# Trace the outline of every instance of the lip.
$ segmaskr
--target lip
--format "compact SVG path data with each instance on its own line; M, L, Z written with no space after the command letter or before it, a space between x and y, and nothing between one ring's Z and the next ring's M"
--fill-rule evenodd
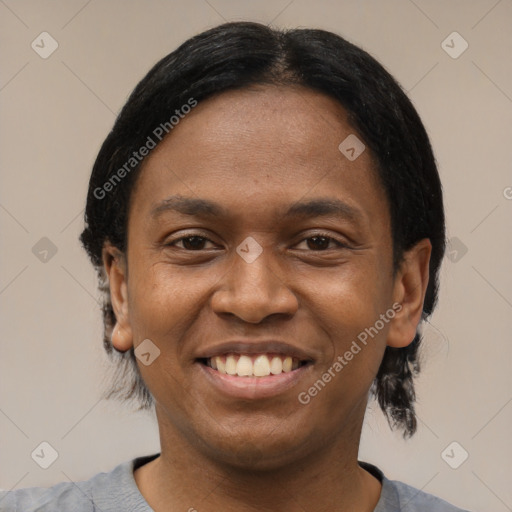
M233 340L202 349L195 357L197 359L208 359L217 356L222 356L228 354L252 355L259 354L273 354L292 357L298 359L303 362L314 362L314 358L303 350L284 342L273 340L245 341L244 340Z
M214 389L222 394L232 398L251 400L255 400L269 398L283 394L297 385L312 369L313 364L307 364L289 372L284 372L278 375L272 375L264 377L242 377L223 374L197 361L196 364L198 369L214 388Z

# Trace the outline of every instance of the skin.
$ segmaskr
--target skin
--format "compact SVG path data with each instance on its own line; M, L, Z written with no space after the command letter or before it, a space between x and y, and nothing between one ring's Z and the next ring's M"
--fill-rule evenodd
M127 255L107 243L102 252L117 321L112 340L118 350L125 351L149 338L162 351L149 367L138 362L144 380L155 399L162 455L134 472L136 484L155 512L196 509L200 511L373 511L380 496L381 483L357 464L360 435L369 392L386 346L403 347L411 343L420 320L427 283L431 244L424 239L406 253L400 269L393 274L391 229L387 201L374 171L374 160L368 148L352 162L337 149L341 141L357 131L348 123L346 111L334 100L318 92L299 87L260 86L221 94L200 103L146 159L132 196L129 214ZM280 339L301 350L313 360L293 387L270 398L234 398L215 390L195 359L206 347L242 337L247 340ZM298 401L298 393L308 390L365 329L396 303L403 309L305 406ZM168 210L153 218L150 213L163 199L176 195L212 200L226 208L227 216L206 217L190 216ZM293 203L320 198L337 198L357 211L356 219L338 215L285 218L283 214ZM264 250L256 260L248 264L235 250L250 235ZM178 238L193 235L208 238L183 241ZM332 240L310 238L321 234Z

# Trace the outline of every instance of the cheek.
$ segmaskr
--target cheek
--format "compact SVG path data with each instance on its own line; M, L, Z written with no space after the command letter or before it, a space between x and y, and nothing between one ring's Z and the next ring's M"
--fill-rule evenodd
M334 273L321 272L304 276L301 280L301 290L307 301L307 307L317 319L325 330L343 340L350 336L355 336L364 329L374 324L381 314L390 306L389 302L392 290L392 278L386 278L386 270L361 259L361 261L340 268Z
M184 344L183 340L190 336L191 330L198 319L198 314L205 288L209 285L204 278L198 276L193 278L187 277L180 270L164 264L160 263L152 266L134 269L129 278L130 319L135 345L149 338L160 350L159 356L149 366L137 362L141 375L157 402L166 404L174 413L176 421L180 421L184 410L196 405L197 401L192 400L192 406L180 399L185 395L189 396L186 374L190 363L190 348Z
M377 372L385 349L387 333L391 317L386 318L387 322L381 320L381 315L385 315L391 306L390 302L392 287L392 279L386 276L386 269L372 264L365 264L360 267L352 266L324 278L304 279L302 283L302 290L309 290L307 307L314 321L328 337L330 342L329 350L325 352L325 359L320 362L322 372L330 372L326 379L334 384L329 384L333 400L339 400L341 395L345 395L349 386L356 395L365 394Z
M136 342L141 339L153 337L157 340L166 341L166 350L170 348L173 339L177 340L197 316L197 312L208 283L204 278L204 274L191 277L179 269L168 265L159 263L137 274L133 273L129 288L130 294L130 319ZM177 350L178 345L174 344Z

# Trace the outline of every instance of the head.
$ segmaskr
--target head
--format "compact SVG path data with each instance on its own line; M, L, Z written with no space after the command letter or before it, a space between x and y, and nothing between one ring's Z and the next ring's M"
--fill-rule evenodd
M156 64L133 91L100 150L90 180L82 242L97 271L104 300L104 348L119 364L110 395L136 399L144 409L156 402L161 415L188 439L197 438L213 455L226 454L241 435L261 447L261 439L271 437L284 453L300 444L315 449L315 440L339 432L346 417L363 414L369 392L375 396L391 425L412 436L416 428L413 378L418 372L419 324L432 313L437 299L439 269L445 247L444 216L440 181L428 136L413 106L391 75L366 52L328 31L305 29L278 31L257 23L228 23L194 36ZM235 399L213 392L207 377L208 351L236 339L281 341L292 345L303 365L304 389L293 387L294 401L287 392L255 401L249 396ZM133 350L149 338L161 352L150 366L143 365ZM362 151L354 160L337 147L350 135ZM326 387L297 400L297 391L306 391L330 371ZM349 351L354 355L339 369L333 365ZM245 248L254 258L240 257Z

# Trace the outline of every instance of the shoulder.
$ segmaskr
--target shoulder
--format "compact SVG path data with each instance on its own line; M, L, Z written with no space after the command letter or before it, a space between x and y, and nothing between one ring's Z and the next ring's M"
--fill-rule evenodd
M148 509L133 480L133 465L140 459L136 459L121 463L109 472L98 473L88 480L77 482L62 482L48 488L38 487L23 488L9 491L0 490L0 512L54 512L58 510L67 510L75 512L89 512L119 510L119 505L123 510L144 511Z
M438 497L415 488L402 482L389 480L384 477L381 498L382 504L382 508L377 507L376 512L386 512L399 510L405 512L469 512L454 506Z
M465 510L458 508L435 496L427 493L401 482L387 479L379 468L366 462L359 461L359 465L371 474L381 482L382 486L380 498L374 512L470 512Z
M0 490L0 512L48 512L58 510L73 510L79 512L91 512L95 510L93 505L90 481L73 483L71 482L62 482L48 488L38 487L34 487L19 489L8 491Z

